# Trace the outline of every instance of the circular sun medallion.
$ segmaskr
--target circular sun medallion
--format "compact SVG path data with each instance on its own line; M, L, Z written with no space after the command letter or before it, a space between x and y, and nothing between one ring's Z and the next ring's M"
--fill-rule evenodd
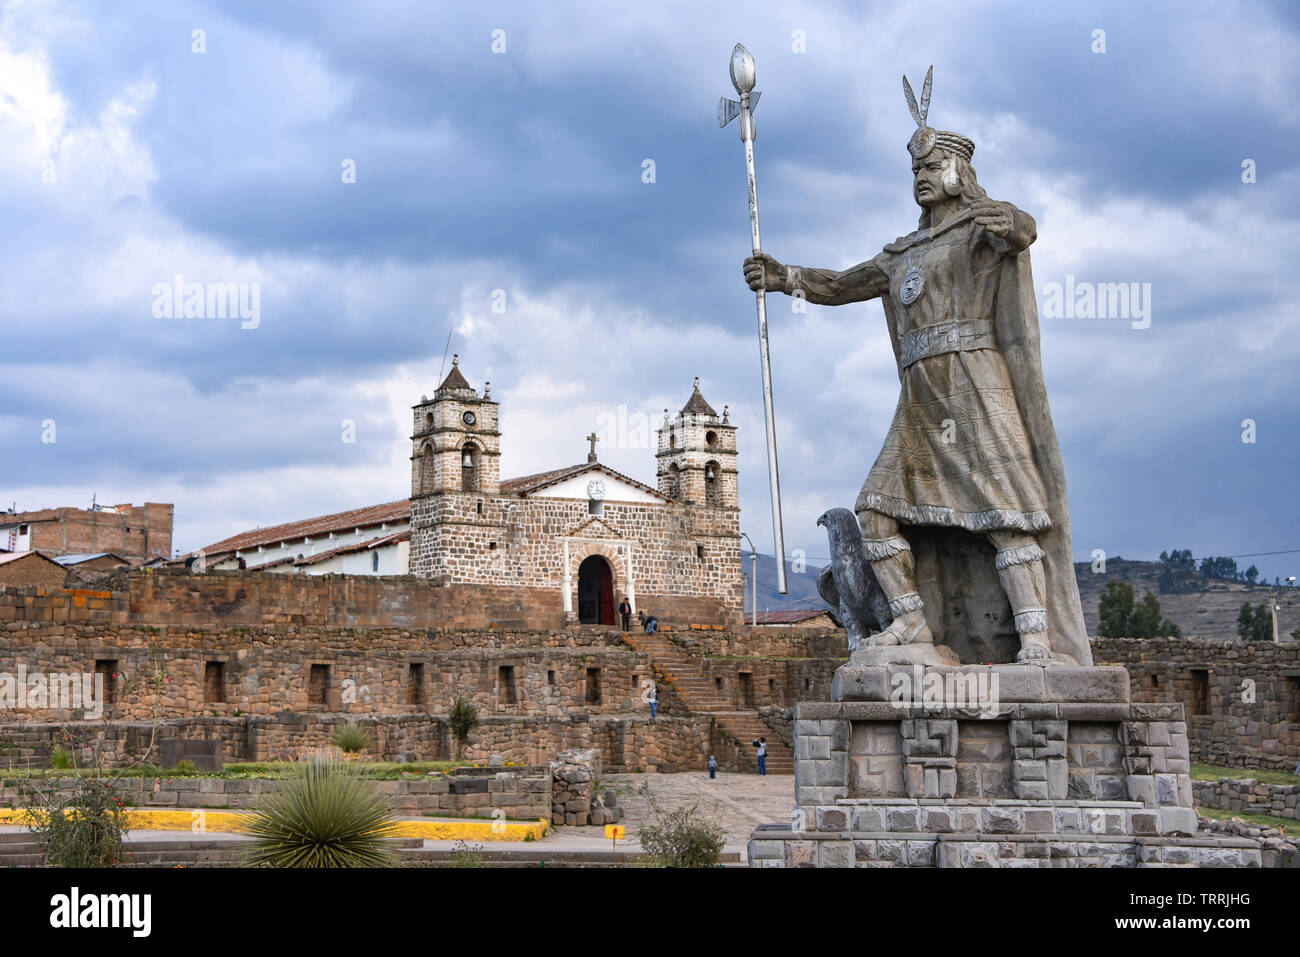
M900 287L899 298L904 305L909 305L917 299L923 286L923 277L919 271L914 268L906 274Z

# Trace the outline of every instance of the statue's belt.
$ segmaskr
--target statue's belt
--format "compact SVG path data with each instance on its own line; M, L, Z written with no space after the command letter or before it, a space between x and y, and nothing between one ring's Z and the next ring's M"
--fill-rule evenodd
M923 359L947 353L980 349L996 349L997 345L992 319L964 319L942 322L914 329L904 335L900 343L900 364L904 369Z

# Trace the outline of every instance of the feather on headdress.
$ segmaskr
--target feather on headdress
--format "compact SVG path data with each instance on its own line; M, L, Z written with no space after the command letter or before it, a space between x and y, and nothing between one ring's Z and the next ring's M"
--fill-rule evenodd
M932 90L933 68L931 64L925 79L919 105L908 79L904 74L903 81L905 97L912 116L918 127L906 145L914 159L924 158L935 146L960 156L968 162L972 159L975 144L970 139L955 132L935 130L927 122Z

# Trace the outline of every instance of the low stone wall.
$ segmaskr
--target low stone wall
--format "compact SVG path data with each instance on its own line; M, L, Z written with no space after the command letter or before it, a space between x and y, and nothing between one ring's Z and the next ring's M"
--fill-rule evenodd
M1265 868L1283 868L1300 869L1300 842L1292 838L1285 838L1277 828L1263 828L1240 821L1223 821L1202 817L1197 820L1202 832L1227 835L1254 841L1259 845L1261 856L1261 866Z
M739 770L738 757L719 724L710 715L660 716L655 722L645 713L564 716L484 715L462 749L456 746L445 718L427 714L360 716L350 714L283 712L275 715L176 719L155 724L140 722L53 722L0 725L0 767L48 767L51 751L58 746L71 750L82 767L99 760L112 768L143 759L158 760L156 742L166 738L198 739L220 737L226 763L282 760L308 749L324 747L343 724L358 723L370 730L374 744L363 755L370 760L465 760L486 763L495 755L520 766L548 763L555 754L568 750L596 750L603 766L639 771L705 770L709 753L716 753L722 770Z
M1216 781L1192 780L1195 805L1229 812L1260 814L1300 821L1300 785L1282 785L1268 784L1251 779L1221 778Z
M549 766L519 767L461 768L448 775L414 775L407 779L377 781L380 792L386 795L397 816L491 817L497 812L510 819L543 820L551 818L551 775ZM254 809L280 784L275 778L237 778L168 777L165 771L156 778L121 777L114 783L115 792L129 805L138 807ZM19 800L19 784L0 773L0 804L15 806ZM66 794L72 792L73 779L42 782Z

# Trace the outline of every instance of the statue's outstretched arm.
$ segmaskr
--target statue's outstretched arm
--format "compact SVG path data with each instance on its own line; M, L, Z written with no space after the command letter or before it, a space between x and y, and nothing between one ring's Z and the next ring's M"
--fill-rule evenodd
M882 264L880 256L839 272L811 267L787 267L787 277L783 291L793 296L801 290L804 297L810 302L823 305L836 305L869 300L887 294L889 287L889 277Z
M868 300L886 294L889 287L889 277L885 269L884 254L839 272L811 267L785 266L763 252L746 259L744 263L745 278L751 289L757 289L761 286L767 291L803 296L807 301L823 305L835 305Z
M1028 248L1036 239L1036 223L1032 216L1007 202L984 200L972 205L975 222L985 227L987 240L997 253L1004 255L1016 254Z

